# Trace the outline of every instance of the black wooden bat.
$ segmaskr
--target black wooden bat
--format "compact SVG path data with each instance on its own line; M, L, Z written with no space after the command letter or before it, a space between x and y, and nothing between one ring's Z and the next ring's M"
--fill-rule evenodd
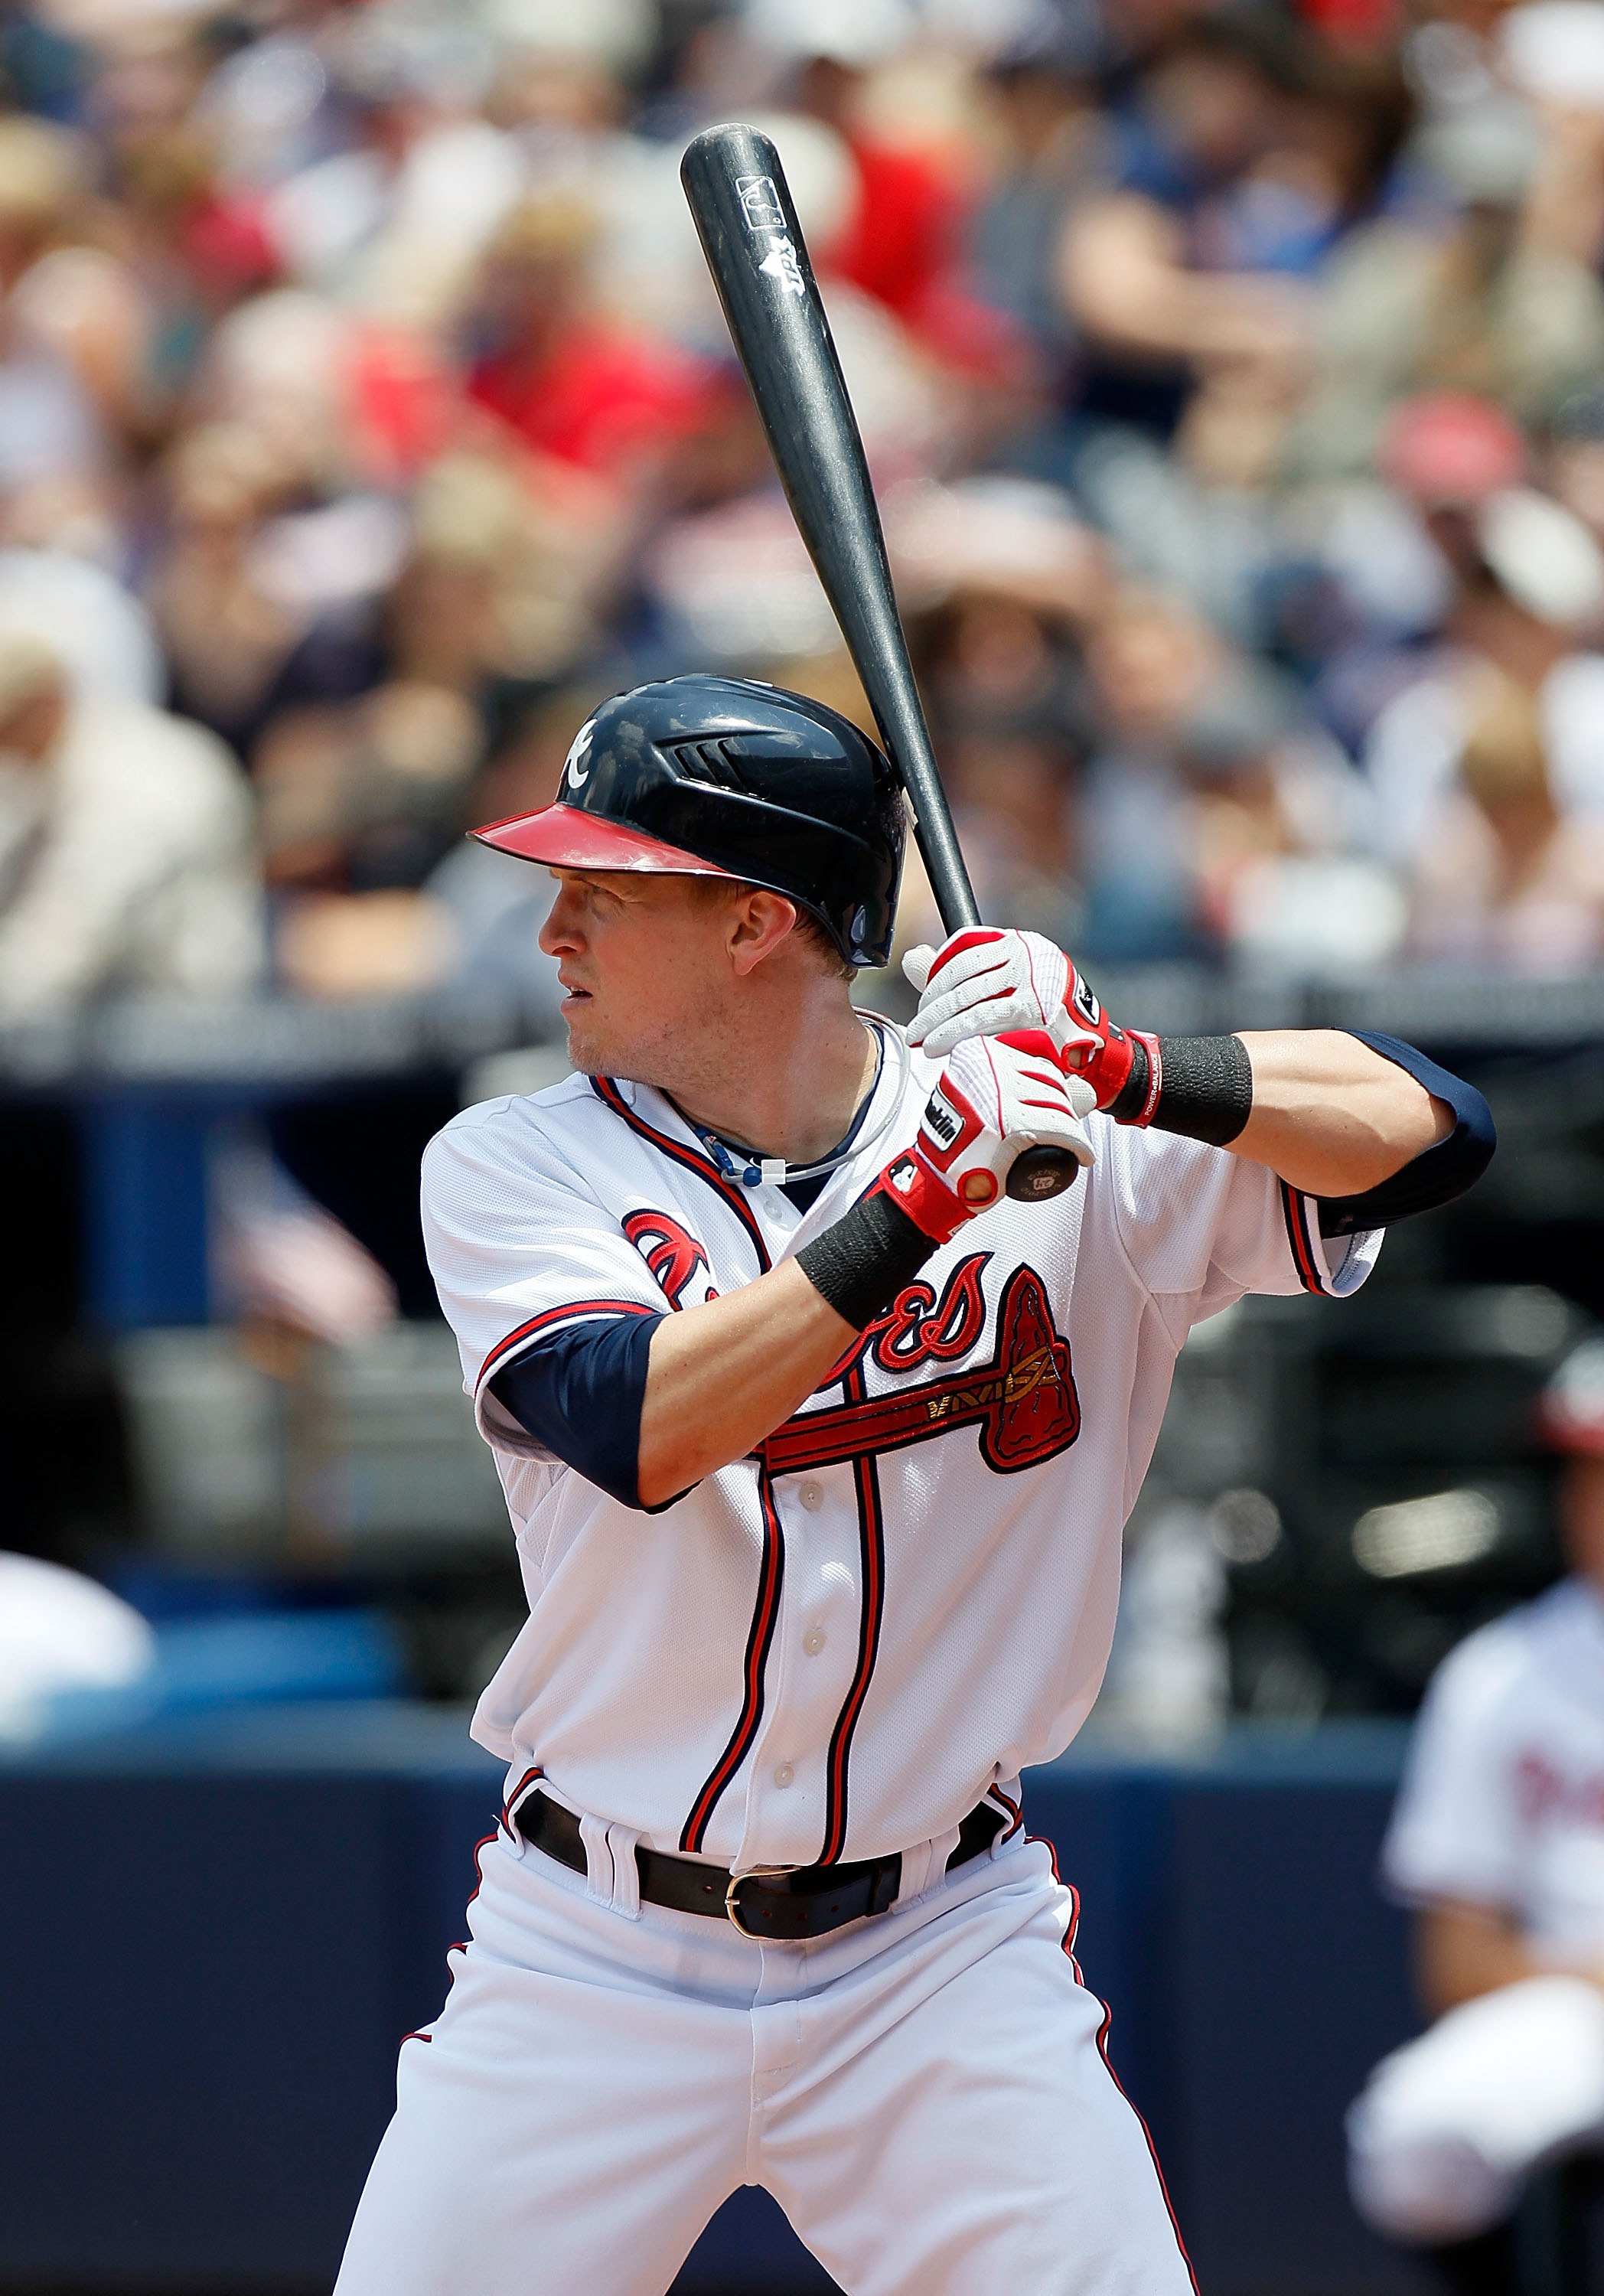
M944 926L949 933L980 920L938 774L896 607L886 548L864 451L788 186L773 142L749 125L729 124L708 129L692 141L682 163L681 178L720 299L795 519L852 657L886 749L908 797L914 829ZM1009 1193L1029 1197L1054 1193L1072 1182L1079 1166L1067 1152L1041 1147L1024 1152L1010 1176Z

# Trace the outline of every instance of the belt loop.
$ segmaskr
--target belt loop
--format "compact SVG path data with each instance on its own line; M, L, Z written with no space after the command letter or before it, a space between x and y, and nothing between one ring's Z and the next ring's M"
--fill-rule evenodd
M943 1869L935 1863L936 1843L928 1841L902 1852L900 1881L896 1905L902 1906L912 1903L924 1893L929 1883L933 1872L938 1874Z
M953 1826L945 1830L933 1841L930 1846L930 1878L935 1883L945 1880L949 1861L959 1846L962 1837L962 1826Z
M611 1862L612 1884L610 1902L613 1910L628 1920L639 1920L641 1913L640 1871L635 1851L640 1837L635 1832L618 1824L608 1824L603 1840Z
M586 1855L586 1896L591 1901L610 1906L614 1899L615 1889L612 1852L609 1838L610 1829L604 1820L588 1813L579 1816L580 1838Z

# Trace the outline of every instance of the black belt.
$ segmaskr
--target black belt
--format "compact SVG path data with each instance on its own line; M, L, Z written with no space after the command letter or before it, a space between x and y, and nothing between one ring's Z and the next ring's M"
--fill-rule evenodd
M642 1899L676 1910L730 1920L741 1934L759 1940L796 1941L821 1937L851 1922L888 1910L899 1895L902 1854L849 1864L740 1873L637 1846L635 1853ZM575 1871L584 1873L589 1866L577 1816L536 1790L520 1805L513 1822L527 1842ZM970 1812L961 1824L958 1843L945 1863L949 1872L983 1853L1009 1821L1002 1813L984 1801Z

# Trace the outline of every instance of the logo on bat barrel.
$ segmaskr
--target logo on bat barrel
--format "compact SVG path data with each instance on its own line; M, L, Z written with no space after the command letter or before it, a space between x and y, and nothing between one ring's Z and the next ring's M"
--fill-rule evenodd
M769 251L758 266L759 271L776 279L784 290L800 298L806 295L806 288L796 250L789 236L779 236L773 240Z
M766 175L737 176L734 185L748 228L754 232L784 232L787 227L774 180Z

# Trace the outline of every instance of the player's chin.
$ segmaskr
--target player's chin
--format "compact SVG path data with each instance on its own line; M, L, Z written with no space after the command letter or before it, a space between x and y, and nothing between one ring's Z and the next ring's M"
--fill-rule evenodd
M593 1009L586 1004L565 1015L568 1038L568 1058L572 1070L584 1075L610 1075L616 1072L616 1049L608 1043L608 1032L595 1026Z

